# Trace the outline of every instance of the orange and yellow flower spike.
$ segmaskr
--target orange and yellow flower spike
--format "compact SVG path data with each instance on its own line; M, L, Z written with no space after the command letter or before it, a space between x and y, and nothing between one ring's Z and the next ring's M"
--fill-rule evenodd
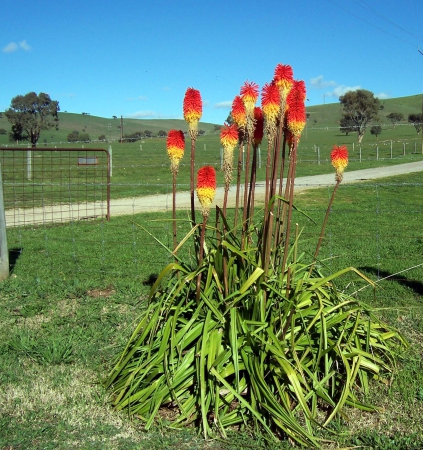
M336 174L335 179L339 184L342 180L344 171L348 164L348 151L346 146L333 146L331 153L331 161L332 165L336 170Z
M223 170L225 178L225 186L227 190L232 179L233 161L233 156L234 150L238 142L239 137L237 125L235 123L230 125L229 126L226 122L221 129L220 138L223 148Z
M294 139L298 140L305 126L306 120L305 101L305 84L300 82L294 84L287 97L287 126L289 130L293 134Z
M168 133L166 146L167 148L167 152L171 162L171 169L172 173L177 173L179 169L179 165L181 160L184 155L185 144L185 140L184 133L180 130L171 129Z
M270 83L267 83L263 86L261 95L261 99L262 109L266 122L266 127L267 133L269 137L273 137L276 131L276 124L280 114L280 94L278 86L274 82Z
M254 82L250 82L247 80L241 88L240 93L247 112L247 117L249 113L252 114L258 97L259 91L259 86Z
M232 103L232 107L231 114L234 121L238 128L242 130L245 129L247 118L246 113L246 109L243 101L241 97L240 96L236 96L233 101Z
M199 91L193 88L188 88L185 94L183 105L183 113L185 121L188 123L189 131L191 138L195 140L197 136L198 132L198 123L202 115L202 102L201 95Z
M254 127L254 112L255 104L257 100L259 93L259 87L256 83L252 82L246 81L241 88L240 94L246 110L247 122L246 126L248 134L248 138L251 140L253 139Z
M197 174L197 188L196 190L198 199L202 207L202 213L204 218L208 217L211 205L214 199L216 191L216 174L215 169L211 166L205 166L200 168Z
M290 91L294 81L293 78L293 68L289 65L278 64L275 69L274 74L274 82L279 89L280 95L281 103L283 106ZM284 113L284 111L281 112Z

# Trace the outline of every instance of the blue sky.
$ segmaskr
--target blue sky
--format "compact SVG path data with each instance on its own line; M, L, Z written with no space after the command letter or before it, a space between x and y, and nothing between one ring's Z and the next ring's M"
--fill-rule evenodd
M305 80L307 88L307 106L335 102L347 90L368 89L381 98L392 98L423 93L423 85L423 50L423 2L388 0L320 0L216 1L110 0L95 1L2 0L0 35L0 111L9 108L12 97L32 91L48 93L52 99L59 101L61 111L80 113L84 112L103 117L121 116L131 118L182 118L182 103L186 88L193 87L201 91L203 102L203 121L222 124L228 115L232 101L246 80L253 81L261 86L272 79L275 66L279 63L292 65L295 79Z

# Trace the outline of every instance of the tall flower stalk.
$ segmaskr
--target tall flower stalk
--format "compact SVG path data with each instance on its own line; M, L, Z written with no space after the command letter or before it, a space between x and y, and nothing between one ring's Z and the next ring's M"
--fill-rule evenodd
M336 171L335 176L335 184L326 212L321 231L318 241L314 256L313 262L311 267L313 267L317 260L319 251L323 240L327 223L337 189L342 181L344 171L348 164L348 150L346 146L333 146L331 153L331 162Z
M197 196L202 208L202 223L200 235L200 240L198 262L199 266L201 266L203 260L206 225L210 212L210 208L215 196L216 190L216 174L215 169L211 166L205 166L200 168L197 175L197 183L196 188ZM197 288L196 297L198 301L200 292L201 274L200 272L197 277Z
M176 180L179 169L179 165L181 160L184 155L185 143L185 139L184 134L181 130L177 130L171 129L168 134L166 145L169 158L171 163L170 167L172 175L172 207L173 229L173 247L175 251L177 247L177 237L176 214Z
M191 215L192 225L195 226L195 212L194 189L194 178L195 156L195 147L198 134L198 124L202 114L202 100L200 92L193 88L188 88L185 94L183 104L183 112L184 118L188 125L188 130L191 140L190 176L190 189L191 211Z
M224 173L224 191L223 214L226 215L226 211L230 184L232 180L233 172L233 167L234 151L236 146L238 142L239 137L238 128L236 124L229 125L225 123L221 130L220 135L220 139L223 149L223 165L222 169Z
M238 128L239 140L239 146L237 166L236 194L235 205L235 210L234 225L236 229L238 220L238 215L240 200L240 188L241 184L242 164L244 148L244 139L246 131L247 118L247 114L245 106L241 96L237 95L234 99L232 103L231 115L234 122Z

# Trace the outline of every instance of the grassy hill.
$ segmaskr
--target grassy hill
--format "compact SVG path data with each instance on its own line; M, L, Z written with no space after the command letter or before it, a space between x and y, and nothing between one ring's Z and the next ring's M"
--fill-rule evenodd
M112 139L116 140L120 138L120 130L121 118L108 118L72 113L60 112L59 117L59 130L50 130L42 133L38 143L66 142L68 134L75 130L81 133L88 133L92 140L96 140L100 135L105 135L107 139ZM339 103L332 103L323 105L309 106L306 111L311 114L307 125L308 138L313 138L317 143L323 141L315 136L314 131L330 128L335 133L330 133L330 139L339 134L339 123L341 107ZM389 99L380 101L384 108L380 111L380 123L388 128L391 124L386 116L393 112L403 113L405 119L404 124L406 124L408 115L422 112L422 95L411 96ZM155 136L161 130L167 132L171 129L187 129L186 123L182 120L164 119L131 119L123 118L123 134L128 134L150 130ZM10 129L10 125L4 114L0 119L0 130L6 130L6 134L0 134L0 145L8 144L8 133ZM200 122L199 128L209 134L214 131L214 124Z

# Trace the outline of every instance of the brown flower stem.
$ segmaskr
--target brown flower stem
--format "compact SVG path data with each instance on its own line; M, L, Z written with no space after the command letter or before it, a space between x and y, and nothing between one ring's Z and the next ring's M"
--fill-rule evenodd
M198 267L200 268L203 260L204 250L204 244L205 236L206 224L208 217L209 216L203 213L203 220L201 230L200 241L199 252ZM197 277L196 290L196 296L197 304L200 298L201 286L201 273L199 273Z
M241 242L241 247L243 250L244 246L247 228L247 213L249 209L248 202L248 192L249 178L248 178L250 167L250 142L248 142L247 145L245 164L245 171L244 192L243 211L243 215L242 230L243 230Z
M255 188L256 180L257 158L257 146L253 144L253 156L251 168L250 183L249 187L248 202L248 206L249 210L247 212L247 218L248 216L250 220L250 224L252 222L252 218L254 214L254 210Z
M191 150L190 171L190 189L191 211L191 216L192 226L194 227L196 223L195 221L195 217L194 186L194 179L195 157L195 150L196 140L195 138L191 138Z
M292 215L294 192L294 184L296 168L297 152L297 145L298 141L295 137L293 147L291 152L289 172L287 179L286 193L285 196L288 201L288 206L286 224L286 232L284 249L283 260L281 268L281 273L284 273L285 268L289 251L290 239L290 231L291 227Z
M173 247L174 251L176 250L177 246L177 236L176 215L176 180L177 172L175 169L173 172L172 194L172 208L173 228Z
M326 212L321 231L317 245L314 255L312 265L311 265L309 273L311 274L312 271L317 260L318 254L324 237L325 231L329 216L332 206L336 192L341 181L339 178L336 182L335 186L330 199Z
M237 169L236 200L235 209L234 226L235 230L234 231L236 234L236 229L238 221L238 216L239 204L241 179L242 165L243 142L241 141L239 145L238 160Z

